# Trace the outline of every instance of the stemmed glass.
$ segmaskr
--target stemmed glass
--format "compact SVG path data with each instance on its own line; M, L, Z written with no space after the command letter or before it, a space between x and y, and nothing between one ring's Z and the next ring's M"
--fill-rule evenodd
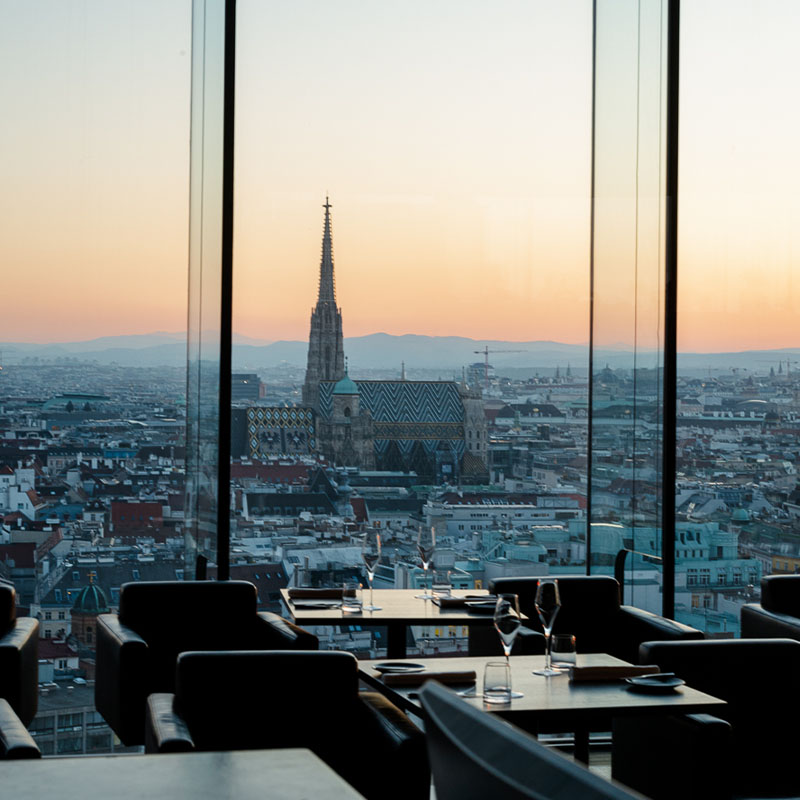
M516 637L521 627L521 616L519 610L518 596L514 594L498 594L494 614L494 625L500 637L510 675L510 666L509 657ZM517 698L525 696L521 692L511 691L511 697Z
M363 536L362 547L362 559L367 571L367 576L370 589L370 600L369 605L365 606L363 610L370 611L382 609L374 604L373 593L373 585L375 569L381 558L381 535L376 531L369 531Z
M423 593L415 597L426 600L432 600L434 595L428 591L427 583L428 570L435 551L436 536L434 527L420 526L417 539L417 548L424 572L424 581L425 585Z
M538 581L535 599L535 607L544 630L546 648L545 667L541 670L535 670L533 674L548 676L561 675L560 671L553 668L551 661L551 635L554 622L560 607L560 593L557 579L543 579Z

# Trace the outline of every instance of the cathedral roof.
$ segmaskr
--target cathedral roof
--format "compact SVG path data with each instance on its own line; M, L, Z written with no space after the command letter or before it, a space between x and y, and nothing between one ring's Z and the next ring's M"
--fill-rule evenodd
M368 410L376 422L394 422L417 423L429 422L450 423L464 423L464 408L456 383L451 381L352 381L347 376L339 382L324 381L320 383L320 412L324 418L332 415L332 394L359 394L362 408ZM352 386L348 392L339 391L339 386L346 379Z

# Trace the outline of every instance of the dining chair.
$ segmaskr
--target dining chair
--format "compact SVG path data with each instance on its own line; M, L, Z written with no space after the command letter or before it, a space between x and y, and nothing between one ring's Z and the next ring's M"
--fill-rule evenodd
M467 798L502 798L506 800L566 800L571 797L586 800L628 800L642 796L606 780L557 752L540 744L532 737L495 715L474 707L435 681L429 681L422 689L420 695L425 715L428 752L437 800L463 800Z
M554 632L576 635L578 653L607 653L630 663L648 663L637 661L641 642L657 640L691 640L704 638L702 631L637 607L621 605L619 584L613 577L600 575L596 576L575 575L565 576L551 575L559 581L561 605L555 621ZM513 593L518 595L521 612L528 617L527 626L536 632L541 630L535 605L538 577L506 577L493 579L488 586L491 593Z
M784 637L800 640L800 575L770 575L761 579L761 602L742 605L740 613L741 625L741 634L743 638L763 638Z
M0 698L0 759L33 759L41 757L41 753L36 743L20 719L6 700Z
M177 657L175 692L153 694L148 700L146 753L285 748L309 748L364 796L378 800L428 800L431 785L423 734L402 711L379 693L359 692L358 663L354 655L341 651L249 652L186 652Z
M0 582L0 697L6 700L19 718L27 725L33 720L38 708L38 651L39 623L37 619L32 617L17 617L16 592L13 586Z
M683 679L689 686L727 701L714 715L680 715L655 720L642 717L618 718L614 723L612 753L612 776L657 800L680 797L684 800L726 800L733 797L797 797L800 793L800 778L792 767L800 742L793 722L800 714L800 641L785 639L735 639L675 642L648 642L641 645L641 658Z
M98 617L97 636L95 701L97 709L125 746L144 744L144 726L147 697L153 692L174 692L175 668L178 655L187 650L246 650L317 649L318 641L315 636L272 613L257 611L257 589L248 581L165 581L126 583L120 589L119 614L103 614Z

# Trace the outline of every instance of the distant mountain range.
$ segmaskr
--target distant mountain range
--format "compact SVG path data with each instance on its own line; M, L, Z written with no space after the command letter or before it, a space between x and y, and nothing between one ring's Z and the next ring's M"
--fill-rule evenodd
M407 370L440 370L451 373L473 363L483 363L483 352L488 346L490 363L498 372L507 369L512 373L542 370L546 373L558 367L563 371L569 365L575 375L586 375L588 346L546 341L519 342L496 340L477 340L464 337L375 334L345 339L345 348L354 374L361 370L400 370L403 361ZM156 332L142 335L106 337L86 341L43 344L14 342L0 343L0 365L30 363L34 359L49 364L65 359L135 367L182 366L186 359L185 333ZM772 366L778 372L780 362L785 373L788 361L793 372L800 366L800 348L719 353L684 353L679 356L679 372L720 375L738 371L766 374ZM234 334L233 363L237 371L255 371L285 365L301 368L306 365L307 341L265 341ZM632 352L622 346L597 349L595 353L595 367L628 368L632 367ZM653 363L647 352L640 351L636 366L647 367Z

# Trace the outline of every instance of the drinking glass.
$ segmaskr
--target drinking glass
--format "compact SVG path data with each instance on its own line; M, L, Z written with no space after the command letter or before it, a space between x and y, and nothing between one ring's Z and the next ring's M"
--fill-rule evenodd
M570 634L554 634L551 639L551 651L553 667L564 671L575 666L577 662L576 637Z
M535 670L533 674L548 676L553 676L561 674L559 670L553 669L551 661L551 635L554 622L560 607L560 593L557 579L542 579L537 582L537 587L535 599L535 607L544 630L546 646L545 659L545 667L541 670Z
M485 666L484 672L483 693L483 698L486 703L497 704L506 704L510 703L512 698L511 685L511 675L509 665L505 662L488 662Z
M428 591L427 582L428 572L435 550L435 529L432 527L420 526L417 541L417 548L424 572L424 581L425 585L423 594L415 596L421 599L428 600L432 600L433 594Z
M364 610L369 611L381 610L374 604L373 591L373 585L375 569L381 558L381 535L376 531L369 531L363 536L362 547L362 558L367 572L367 576L370 590L370 597L369 604L364 606Z
M362 600L359 594L361 588L361 584L357 582L344 582L342 592L342 611L346 613L360 613L362 610Z
M513 644L521 626L521 616L519 610L518 596L514 594L498 594L494 614L494 625L500 637L506 660L506 664L510 665L509 659ZM523 697L522 692L511 692L511 697Z
M450 597L452 590L450 572L446 570L439 570L433 569L431 577L432 592L435 597Z

